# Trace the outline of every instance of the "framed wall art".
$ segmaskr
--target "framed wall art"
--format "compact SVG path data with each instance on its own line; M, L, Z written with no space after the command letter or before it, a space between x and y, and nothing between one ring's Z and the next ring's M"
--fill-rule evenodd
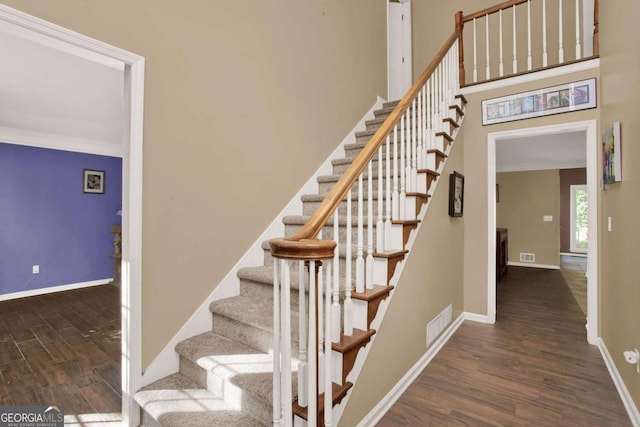
M83 192L93 194L105 194L105 171L87 169L83 169Z
M486 100L482 100L482 125L488 125L556 114L588 109L596 107L596 78L589 79L541 89Z
M608 184L622 181L621 160L621 126L620 122L614 122L605 132L602 137L603 157L603 183Z
M464 191L464 176L455 171L450 174L449 193L449 216L454 217L463 217Z

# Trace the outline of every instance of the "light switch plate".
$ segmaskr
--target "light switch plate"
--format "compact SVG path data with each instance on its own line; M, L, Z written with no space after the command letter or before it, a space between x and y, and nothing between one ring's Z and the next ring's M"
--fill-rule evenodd
M544 215L543 219L545 223L546 222L552 222L553 220L553 216L549 215Z

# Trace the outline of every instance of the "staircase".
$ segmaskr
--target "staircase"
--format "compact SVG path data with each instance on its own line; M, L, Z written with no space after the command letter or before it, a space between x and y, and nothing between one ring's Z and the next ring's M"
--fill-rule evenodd
M136 393L136 400L142 409L142 425L147 426L210 426L215 425L264 426L273 424L272 406L273 396L273 304L274 262L268 242L264 242L264 265L240 269L238 273L241 295L212 303L210 307L212 318L212 330L185 340L178 344L175 349L180 358L179 372L148 385ZM387 281L361 293L352 292L351 297L366 304L367 317L366 329L358 329L349 337L342 336L340 342L332 345L334 351L342 354L342 384L334 384L334 404L339 403L353 385L346 380L355 362L359 350L369 343L376 330L368 329L376 315L381 301L388 297L393 289L389 282L399 264L409 252L404 249L390 252L376 253L375 257L386 261ZM376 131L397 105L397 101L384 104L382 109L375 112L375 118L366 122L366 130L356 133L356 143L345 145L345 157L332 161L334 175L318 177L319 194L302 195L303 211L300 216L289 216L284 218L286 237L295 234L319 205L327 193ZM434 150L431 154L438 170L446 157L463 114L456 114L456 119L445 118L449 130L444 137L444 150ZM430 191L440 175L433 168L417 171L425 181L427 193L416 195L416 213L429 201ZM293 280L291 284L292 298L292 337L298 337L298 303L299 281ZM418 224L418 220L397 221L402 224L404 244ZM339 218L341 233L347 220L347 205L346 200L339 205ZM303 419L307 418L306 408L294 403L293 412ZM453 110L462 112L466 102L462 96L458 96L459 105ZM294 369L298 359L298 342L293 342ZM343 272L347 254L342 251L340 261ZM334 226L330 221L327 226L327 236ZM353 264L357 250L352 250L351 255ZM340 291L344 300L344 283Z

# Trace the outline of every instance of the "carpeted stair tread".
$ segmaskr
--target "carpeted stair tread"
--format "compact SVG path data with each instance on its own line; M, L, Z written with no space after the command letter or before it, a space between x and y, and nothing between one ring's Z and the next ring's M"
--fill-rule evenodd
M304 225L308 221L311 216L307 215L290 215L283 218L283 223L286 225ZM346 215L339 215L339 226L346 226ZM357 215L352 215L351 221L352 227L357 227L358 221ZM331 218L326 221L325 226L328 227L333 226L333 214ZM364 215L363 222L363 226L366 227L368 223L367 215ZM353 201L357 202L357 198L354 198ZM374 218L374 223L376 222L377 218Z
M225 357L239 355L248 355L267 356L264 352L237 341L228 338L213 332L205 332L182 341L176 345L175 350L179 355L196 363L205 369L209 369L213 367L224 363ZM215 357L220 357L218 360L214 361Z
M196 383L180 373L176 373L163 378L143 388L135 395L135 399L142 409L160 425L170 427L182 426L187 427L192 426L196 427L218 425L265 426L245 413L240 411L237 407L217 397L212 393L199 387Z
M260 283L271 286L273 286L273 266L257 266L255 267L247 267L239 269L237 274L239 279ZM298 275L294 274L290 277L291 289L298 290L299 286ZM268 249L270 249L267 242L266 248L263 243L263 248Z
M269 301L239 296L228 298L210 303L210 311L216 314L224 316L234 320L264 331L273 331L273 304ZM292 336L296 337L298 333L298 322L292 322ZM297 319L298 313L296 309L292 307L292 318Z

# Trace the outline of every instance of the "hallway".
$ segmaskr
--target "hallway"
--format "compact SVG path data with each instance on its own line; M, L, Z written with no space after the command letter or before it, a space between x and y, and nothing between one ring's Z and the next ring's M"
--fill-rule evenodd
M455 426L462 425L485 426L631 426L630 421L597 347L587 344L584 315L560 271L517 267L510 267L509 272L497 288L497 320L495 326L465 321L435 358L381 420L378 426Z

